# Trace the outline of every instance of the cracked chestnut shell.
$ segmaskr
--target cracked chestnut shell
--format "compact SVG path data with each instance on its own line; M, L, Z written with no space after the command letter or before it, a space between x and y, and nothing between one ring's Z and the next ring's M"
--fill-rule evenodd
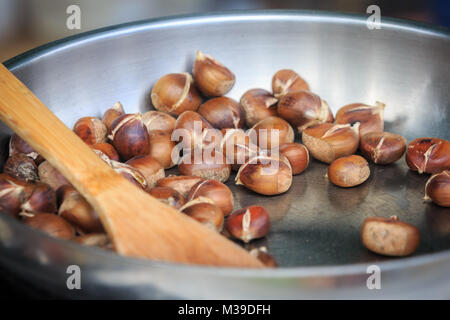
M406 151L406 155L405 159L408 166L411 170L416 171L420 174L425 173L430 173L428 174L436 173L440 171L450 169L450 142L446 140L435 138L424 137L416 139L409 143Z
M107 134L107 129L104 123L99 119L95 117L83 117L78 120L75 124L73 130L85 143L89 145L106 142Z
M424 199L433 201L436 204L443 207L450 207L450 170L446 170L435 174L430 177L426 184L425 189L425 195Z
M120 102L116 102L112 107L105 111L104 115L103 113L102 121L108 130L110 130L112 123L119 117L125 114L122 104Z
M233 209L234 202L234 198L232 193L230 189L224 184L218 181L213 179L208 180L200 181L193 186L189 192L187 199L189 201L193 200L199 197L205 197L211 199L222 211L225 216L229 215Z
M309 154L308 150L303 144L297 143L291 142L293 143L286 143L282 144L279 148L279 152L288 159L292 169L292 174L295 175L299 174L306 170L308 166L309 162Z
M16 179L5 174L1 172L0 177L0 211L13 217L17 217L21 209L22 204L28 199L32 191L32 185L24 181Z
M204 180L203 178L195 176L180 176L170 175L157 181L156 186L161 187L169 187L174 189L178 192L184 197L186 198L189 192L194 185L200 181Z
M219 207L215 205L213 201L207 198L200 197L186 203L180 210L182 212L206 226L216 231L221 232L223 228L224 221L224 217L222 211Z
M243 109L244 109L246 125L250 128L260 121L268 117L273 116L277 116L277 110L276 105L278 101L269 91L262 89L251 89L244 93L240 99L240 103Z
M37 153L28 143L24 141L21 137L14 133L11 137L9 143L9 155L10 157L17 154L24 154L30 158L34 160L37 166L38 165L44 161L44 158Z
M31 186L32 190L30 195L26 201L22 204L21 209L22 211L32 213L55 213L57 210L57 198L55 190L48 185L44 183L39 182Z
M193 74L197 88L202 92L202 94L208 97L212 97L223 96L231 90L235 83L235 75L226 67L221 63L209 55L207 55L198 50L196 56L193 67Z
M198 112L201 116L209 122L213 127L218 129L231 128L243 128L244 124L244 119L245 115L243 110L239 104L239 103L232 99L227 97L219 97L208 100L199 107Z
M159 162L152 157L148 155L146 156L137 156L130 159L125 163L134 168L140 172L144 177L147 183L147 188L151 188L155 186L156 182L160 179L165 177L164 169Z
M109 164L116 172L120 174L129 181L133 184L142 189L147 189L148 185L147 180L146 180L144 175L137 169L128 164L124 163L116 162L118 161L110 160Z
M226 129L221 131L224 132L220 147L220 149L227 159L227 163L231 164L232 170L238 171L241 165L245 163L251 158L257 155L261 152L259 147L253 143L250 137L244 130L240 129Z
M185 200L184 198L179 192L172 188L168 187L154 187L147 191L151 196L152 196L160 201L177 209L179 209L185 204Z
M7 159L3 169L3 172L15 178L20 180L33 182L39 180L38 168L35 163L33 159L29 157L24 154L15 154Z
M339 158L332 162L328 169L328 177L331 182L336 185L342 187L351 187L359 185L366 181L370 175L370 170L369 166L367 162L363 157L356 155L351 155L351 156Z
M359 121L360 125L359 129L360 133L360 136L373 132L383 132L384 128L384 114L385 104L377 101L375 106L359 103L355 103L347 105L339 109L336 115L335 122L338 124L353 124Z
M281 118L273 116L274 117L269 117L262 120L257 123L250 129L248 134L251 138L253 143L257 144L259 148L269 150L274 148L278 148L281 144L286 143L290 143L294 141L295 134L293 129L288 122Z
M142 117L143 122L147 129L150 135L155 131L161 131L169 134L173 131L175 127L176 119L172 116L166 113L158 111L149 111L144 113Z
M75 238L75 229L71 225L71 224L61 217L57 215L48 213L40 213L33 215L24 217L23 222L30 227L41 231L53 237L69 240Z
M400 135L387 132L372 132L368 133L361 137L359 149L366 158L370 160L376 164L389 164L394 162L400 159L404 153L406 149L406 139Z
M225 225L228 232L235 238L241 240L246 243L250 242L252 240L264 237L270 232L270 217L267 211L264 207L254 205L234 211L226 220Z
M186 111L196 111L201 102L201 98L197 90L194 85L192 77L189 73L173 73L162 76L154 85L151 92L151 99L154 107L159 111L171 114L177 116Z
M305 80L296 72L290 69L284 69L277 71L274 75L272 79L272 92L276 98L280 98L289 93L298 91L302 90L309 91L309 86Z
M223 182L227 181L231 172L231 167L222 153L218 152L214 150L195 150L183 156L178 166L179 171L182 175L191 176L198 176L205 179L214 179Z

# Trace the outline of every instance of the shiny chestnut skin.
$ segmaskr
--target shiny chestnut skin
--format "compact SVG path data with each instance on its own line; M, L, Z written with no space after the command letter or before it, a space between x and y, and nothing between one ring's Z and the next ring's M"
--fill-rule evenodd
M361 230L361 237L363 245L369 250L378 254L389 256L406 256L412 254L418 247L420 238L419 231L417 228L407 223L399 221L397 217L394 216L389 218L379 217L370 217L364 220Z
M57 190L58 196L61 200L61 204L58 211L58 214L76 228L84 233L104 232L103 226L98 215L93 208L81 194L72 186L64 186Z
M106 155L109 159L116 161L120 161L120 158L118 153L114 147L114 146L110 144L105 142L106 143L99 143L91 145L91 148L99 151Z
M236 176L236 184L243 185L247 188L257 193L265 195L277 195L285 192L292 186L292 169L287 159L281 155L277 156L259 155L249 159L249 161L241 166Z
M116 102L112 107L105 111L104 115L103 113L102 121L108 130L110 130L112 123L119 117L125 114L122 104L120 102Z
M373 132L363 135L360 139L360 144L359 148L361 152L365 157L371 161L376 164L389 164L394 162L400 159L404 153L406 149L406 139L400 135L387 132Z
M138 113L134 114L126 114L114 120L111 126L109 138L112 142L113 145L119 154L125 161L135 156L148 154L150 147L150 138L147 129L143 123L141 114Z
M172 188L168 187L154 187L147 191L151 196L152 196L160 201L177 209L179 209L185 204L185 200L184 198L179 192Z
M276 98L280 98L289 93L298 91L303 90L308 91L310 90L309 86L305 80L298 74L294 71L289 69L284 69L277 71L274 75L272 79L272 92Z
M32 191L30 195L26 201L22 204L21 209L22 211L34 213L55 213L57 210L57 198L55 190L48 185L44 183L38 182L32 186Z
M279 266L278 265L276 261L273 257L273 256L268 253L266 247L262 247L260 248L255 248L249 251L249 253L260 261L267 267L271 268L275 268Z
M144 190L148 188L148 184L146 179L144 175L137 169L128 164L115 161L111 160L109 164L116 172L120 174L130 182L136 186Z
M174 189L178 192L184 197L186 198L189 192L194 185L200 181L204 180L203 178L195 176L180 176L170 175L157 181L156 186L161 187L169 187Z
M282 144L279 148L279 152L288 159L292 169L292 174L295 175L299 174L306 170L308 166L309 162L309 153L307 148L303 144L297 143L291 142L293 143L286 143Z
M41 231L53 237L68 240L72 240L75 236L75 229L66 220L59 216L54 214L48 213L40 213L33 215L24 217L23 222L30 227Z
M223 182L227 181L231 172L231 166L227 162L225 156L221 153L213 149L213 150L198 150L194 150L190 153L187 154L182 157L178 166L179 172L183 175L198 176L205 179L214 179Z
M137 156L129 159L126 163L139 171L144 177L147 183L147 188L151 188L155 185L158 180L165 177L164 169L158 161L152 157L148 155L144 156Z
M178 117L176 122L175 129L172 135L172 139L181 144L184 149L208 148L220 143L221 142L214 139L207 139L210 138L207 134L212 133L217 130L213 128L211 124L198 113L191 111L185 111ZM220 132L218 132L218 133L220 137Z
M375 106L359 103L355 103L344 106L338 110L336 114L335 121L338 124L353 124L359 121L360 125L359 129L360 131L360 136L373 132L383 132L384 128L384 114L385 104L377 101Z
M430 177L426 184L425 189L425 200L431 200L436 204L443 207L450 207L450 170L446 170L435 174Z
M351 187L359 185L366 181L370 175L370 170L369 166L367 162L363 157L356 155L350 155L352 156L338 158L331 163L328 169L328 177L331 182L336 185L342 187Z
M164 169L172 168L175 164L172 158L172 153L174 150L177 143L171 139L171 134L163 131L153 131L150 135L150 147L148 155L149 155L154 159L158 161Z
M11 137L9 143L9 155L10 157L17 154L24 154L30 158L34 160L37 166L38 165L44 161L44 158L37 153L28 143L24 141L21 137L14 133Z
M200 197L186 203L180 210L182 212L186 214L192 218L205 225L213 230L220 232L222 231L224 223L224 217L221 209L217 206L208 198Z
M244 110L245 114L245 120L248 127L252 127L258 122L268 117L273 116L277 116L277 110L276 105L278 101L271 93L263 89L250 89L242 95L240 99L240 103Z
M99 119L95 117L83 117L78 120L74 125L73 130L86 144L91 145L97 143L101 143L106 142L107 134L107 129L104 123Z
M220 145L220 149L227 159L227 163L231 163L232 170L238 171L241 165L245 163L251 158L259 154L261 151L257 144L253 143L251 138L244 130L240 129L222 129L223 137Z
M270 232L270 216L264 207L260 206L250 206L235 211L226 218L225 226L228 232L235 238L241 240L246 243L250 242L252 240L264 237Z
M172 116L166 113L158 111L149 111L144 113L142 117L143 122L147 129L150 134L155 131L161 131L171 134L175 127L176 119Z
M406 152L406 163L411 170L416 171L420 174L424 173L428 173L430 174L440 172L440 171L450 169L450 142L442 139L424 137L426 138L419 138L409 143Z
M293 129L288 122L283 119L279 117L272 116L264 119L255 124L249 131L249 135L251 138L253 143L257 144L259 148L264 149L269 149L278 148L280 144L286 143L290 143L294 141L295 134Z
M15 178L20 180L33 182L34 181L39 181L38 168L32 158L29 157L24 154L15 154L7 159L3 169L3 172Z
M21 180L16 179L5 174L1 172L0 177L0 211L13 217L17 217L21 209L22 204L28 199L31 193L33 188L31 184Z
M347 156L353 154L357 151L359 144L359 122L352 126L350 124L340 125L328 123L324 123L318 125L312 126L305 129L302 133L302 138L303 144L307 147L310 154L316 159L326 163L330 163L340 157Z
M165 75L158 80L153 87L151 93L151 99L154 107L159 111L171 114L177 116L187 110L196 111L201 102L201 98L197 90L194 85L192 77L189 73L172 73Z
M198 50L196 56L193 67L193 74L197 88L201 91L202 94L208 97L212 97L223 96L231 90L235 83L235 75L226 67L218 61L209 55L207 55Z
M55 168L47 161L43 161L39 166L38 169L39 177L40 181L49 185L55 190L64 185L66 185L70 184L68 180Z
M313 125L324 123L329 123L333 122L333 115L326 101L319 96L309 91L302 90L300 91L292 92L285 95L281 98L278 104L277 111L279 116L287 121L301 132L305 129Z
M243 128L245 120L245 114L239 103L232 99L227 97L218 97L209 100L204 103L199 107L198 112L202 117L210 123L213 127L218 129L231 128Z
M224 216L228 215L232 212L234 203L234 198L232 193L230 189L224 184L218 181L213 179L208 180L200 181L193 186L189 192L187 199L189 201L193 200L199 197L205 197L211 199L222 211Z

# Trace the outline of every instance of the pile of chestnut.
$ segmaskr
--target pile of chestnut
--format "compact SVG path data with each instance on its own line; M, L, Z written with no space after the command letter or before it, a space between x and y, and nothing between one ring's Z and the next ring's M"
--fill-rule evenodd
M441 206L450 207L450 142L436 138L420 138L412 141L407 147L405 137L384 131L384 103L378 102L373 106L360 103L349 104L339 109L335 117L325 100L310 91L307 82L293 70L279 70L272 78L272 92L261 89L251 89L244 93L239 102L225 96L234 86L235 76L229 69L212 57L197 51L192 73L173 73L162 76L152 87L151 98L155 110L144 113L127 114L119 101L103 113L102 118L84 117L75 122L73 130L102 159L117 172L150 195L222 234L246 243L268 235L270 228L270 215L263 207L255 205L235 210L233 193L225 184L232 171L236 171L236 183L262 195L277 195L290 190L293 176L306 171L311 156L318 160L329 164L327 176L330 182L340 187L353 187L364 183L371 174L367 160L383 166L399 160L406 151L406 161L411 170L432 175L426 184L426 198ZM75 240L79 243L113 249L97 215L91 206L63 176L16 134L10 140L9 157L0 176L0 211L20 218L25 223L56 237ZM393 217L371 217L364 221L361 232L362 243L370 250L380 254L401 256L411 254L417 248L419 241L418 229ZM250 251L268 266L277 266L264 247ZM189 134L182 141L189 151L177 149L179 129ZM201 161L194 161L195 152L214 154L214 161L207 157L201 157ZM180 175L166 175L166 170L176 166ZM303 144L295 143L295 128L301 135ZM364 157L355 154L359 151Z

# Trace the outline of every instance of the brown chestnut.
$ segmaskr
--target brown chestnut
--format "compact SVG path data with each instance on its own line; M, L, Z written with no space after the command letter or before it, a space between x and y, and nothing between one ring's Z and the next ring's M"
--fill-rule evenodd
M100 232L104 232L103 226L98 215L93 208L81 194L72 186L64 186L57 190L61 200L61 204L58 211L59 215L78 229L85 233Z
M361 137L360 142L359 148L364 156L376 164L389 164L394 162L400 159L404 153L406 149L406 139L400 135L387 132L372 132L368 133Z
M419 138L409 143L406 153L406 162L409 168L414 171L418 171L419 174L426 173L430 174L440 172L440 171L450 169L450 142L446 140L435 138Z
M89 233L91 234L86 234L77 237L73 240L82 245L94 247L99 247L105 249L113 249L112 243L110 241L109 237L104 233Z
M350 155L352 156L338 158L331 163L328 169L328 177L331 182L336 185L342 187L351 187L359 185L366 181L370 175L370 170L369 166L367 162L363 157L356 155Z
M245 163L251 158L259 154L260 150L258 146L252 142L250 136L241 129L228 129L222 130L224 134L222 139L220 148L227 159L227 163L231 164L233 170L238 171L241 165Z
M61 186L70 184L68 180L55 168L47 161L44 161L39 165L38 170L40 181L47 184L56 191Z
M309 153L307 148L303 144L297 143L291 142L293 143L286 143L282 144L279 148L279 152L288 159L292 169L292 174L295 175L299 174L306 170L308 166L309 162Z
M152 196L160 201L177 209L179 209L185 204L185 200L183 196L177 191L174 189L167 187L154 187L147 191L151 196Z
M194 85L192 77L189 73L171 73L173 74L168 74L160 78L155 84L152 89L151 98L153 105L158 111L169 113L173 115L179 115L185 111L189 110L192 111L196 111L201 102L201 98Z
M333 122L333 115L326 101L317 95L308 91L302 90L300 91L292 92L285 95L281 98L278 104L277 111L279 116L287 121L301 132L305 129L313 125L324 123L329 123Z
M150 135L154 131L161 131L166 133L171 134L175 127L176 119L170 115L166 113L158 111L149 111L144 113L142 117L143 122L147 129Z
M0 176L0 211L11 216L17 216L21 210L21 206L29 197L32 191L32 185L24 181L18 180L14 178L2 173Z
M415 227L407 223L398 221L398 217L394 216L389 218L379 217L370 217L364 220L361 230L361 237L363 245L369 250L382 255L391 256L406 256L412 254L417 248L419 244L419 230Z
M99 119L95 117L83 117L78 120L75 124L73 130L85 143L89 145L106 142L107 129L104 123Z
M225 225L227 230L233 237L241 240L247 243L252 240L264 237L270 232L270 216L264 207L254 205L234 211L226 220Z
M231 166L227 162L225 156L221 153L213 149L211 150L194 150L182 157L178 166L179 171L182 175L193 176L198 176L207 179L214 179L223 182L227 181L231 172Z
M267 248L265 247L261 247L259 248L255 248L249 251L249 254L253 256L263 263L266 267L273 268L279 267L275 259L267 252Z
M276 98L280 98L289 93L298 91L302 90L309 91L309 86L305 80L301 77L295 71L288 69L283 69L276 72L272 79L272 92Z
M187 200L190 201L195 199L199 197L205 197L211 199L222 211L224 216L228 215L232 212L234 203L234 198L232 193L230 189L224 184L218 181L213 179L208 180L200 181L192 187L188 195Z
M121 157L125 160L127 160L135 156L148 154L150 146L150 140L148 132L142 120L142 116L139 112L135 114L127 114L119 117L112 123L109 138Z
M120 160L119 155L113 145L112 145L108 143L98 143L91 145L92 150L93 149L101 152L105 155L110 159L115 161L119 161Z
M180 210L182 212L188 215L192 218L212 229L216 231L221 232L223 228L224 221L224 217L221 209L212 202L209 198L200 197L186 203Z
M226 97L219 97L208 100L199 107L198 112L201 116L209 122L213 127L218 129L231 128L243 128L244 124L244 117L245 115L238 102L230 98Z
M110 130L112 123L119 117L125 114L122 104L120 102L116 102L112 107L105 111L104 115L103 113L102 121L108 130Z
M240 99L240 103L243 108L245 112L245 118L247 126L250 127L254 126L255 124L264 119L271 116L277 116L277 110L276 105L278 101L271 93L266 90L262 89L251 89L244 93Z
M37 166L38 165L44 161L43 157L38 154L28 143L24 141L21 137L14 133L11 137L9 143L9 156L12 156L16 154L24 154L34 160Z
M446 170L435 174L430 177L426 184L425 189L425 200L431 200L436 204L443 207L450 207L450 170Z
M359 142L359 123L357 123L352 126L350 124L340 125L328 123L316 125L305 129L302 134L302 139L303 143L308 149L311 155L316 159L323 162L330 163L340 157L347 156L355 153L358 148Z
M276 195L286 192L290 187L292 183L292 169L287 159L282 155L275 156L265 155L259 155L252 158L240 167L235 180L237 185L243 185L254 192L265 195Z
M175 164L173 160L174 155L171 154L175 151L176 142L171 139L171 134L163 131L153 131L150 135L150 147L148 155L149 155L160 163L163 168L166 169L172 168Z
M124 163L116 162L118 161L111 160L109 163L112 168L118 173L122 175L124 177L129 181L138 187L143 189L147 189L148 185L144 175L137 169L128 164Z
M27 200L23 203L21 207L22 211L33 213L55 213L57 210L57 200L56 193L48 184L38 182L32 186L32 190L31 194Z
M59 216L54 214L46 213L39 213L34 215L24 217L23 222L30 227L41 231L53 237L69 240L75 238L75 229L66 220Z
M368 105L360 103L355 103L347 105L339 109L336 115L335 122L338 124L353 124L359 121L360 125L359 130L361 136L373 132L383 132L384 128L384 114L385 104L377 101L375 106Z
M157 181L156 186L161 187L169 187L174 189L178 192L186 199L189 192L195 184L199 182L204 180L203 178L195 176L180 176L170 175Z
M278 117L273 116L264 119L255 124L249 131L248 135L249 135L254 143L257 144L259 148L264 149L269 149L278 148L281 144L286 143L290 143L294 141L295 134L294 131L288 122L283 119Z
M126 163L139 171L144 177L147 183L147 188L151 188L155 185L158 180L165 177L164 169L158 161L151 157L152 156L146 155L148 156L137 156L129 159Z
M193 149L211 148L220 143L221 132L213 128L211 124L202 117L199 113L191 111L184 111L177 119L174 131L172 135L172 139L177 142L180 142L177 147L184 150ZM220 138L209 135L215 132L216 132Z
M231 90L235 83L235 75L226 67L218 61L209 55L204 54L198 50L196 56L193 67L193 74L197 88L201 91L203 95L210 97L223 96Z
M39 180L38 169L33 159L29 157L24 154L15 154L7 159L3 169L3 172L17 179L25 181L29 181L33 182Z

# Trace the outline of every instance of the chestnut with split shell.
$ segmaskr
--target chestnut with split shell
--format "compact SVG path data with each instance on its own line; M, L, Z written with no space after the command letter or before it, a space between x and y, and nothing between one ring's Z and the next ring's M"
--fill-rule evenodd
M259 148L269 150L274 148L278 148L281 144L286 143L290 143L294 141L295 134L293 129L288 122L281 118L273 116L274 117L269 117L262 120L257 123L250 129L248 135L252 138L253 143L257 144Z
M263 89L251 89L244 93L240 99L240 103L244 110L245 114L246 126L251 127L260 121L268 117L277 115L277 110L276 105L278 101L271 93Z
M111 126L115 119L125 114L122 104L120 102L116 102L112 107L105 111L104 115L103 113L102 121L108 130L110 130Z
M252 240L264 237L270 232L270 215L264 207L254 205L234 211L226 220L225 225L228 232L235 238L247 243Z
M166 113L158 111L148 111L142 115L142 120L148 131L150 135L155 131L161 131L169 134L173 131L175 127L176 119L172 116Z
M450 170L446 170L435 174L430 177L427 182L425 188L425 195L424 199L433 201L436 204L443 207L450 207Z
M161 187L169 187L174 189L178 192L184 197L187 198L187 196L192 187L199 182L204 180L203 178L196 176L180 176L170 175L157 181L156 186Z
M89 145L106 142L107 134L107 129L104 123L99 119L95 117L83 117L78 120L75 124L73 130L85 143Z
M29 197L32 191L32 185L24 181L16 179L5 174L1 172L0 177L0 211L13 217L17 217L21 210L22 205Z
M130 159L125 164L129 165L139 171L144 177L147 184L147 188L151 188L156 185L156 182L160 179L165 177L165 173L164 169L159 162L149 155L143 156L137 156Z
M213 201L207 198L203 197L199 197L195 199L188 202L182 207L181 206L180 211L188 215L192 218L205 225L213 230L220 232L222 231L224 222L224 217L222 211L219 207L215 205Z
M179 192L172 188L168 187L160 187L156 186L158 187L154 187L147 191L150 195L162 202L171 206L177 209L179 209L185 204L185 200L184 198Z
M302 90L309 91L309 86L307 83L299 74L292 70L288 69L284 69L277 71L274 75L272 79L272 92L276 98L280 98L289 93L298 91Z
M3 172L17 179L25 181L34 182L39 180L38 168L35 163L33 159L29 157L24 154L15 154L8 158L3 168Z
M231 128L243 128L245 119L244 120L245 115L238 102L230 98L226 97L219 97L208 100L199 107L198 112L201 116L209 122L213 127L218 129Z
M38 165L44 161L43 157L38 154L28 143L24 141L21 137L14 133L11 137L9 143L9 155L10 157L17 154L24 154L35 161L36 165Z
M425 173L433 174L445 170L450 169L450 143L449 141L437 138L430 138L426 137L416 139L409 143L406 152L405 160L408 166L411 170L416 171L420 174Z
M404 153L406 149L406 139L400 135L387 132L372 132L366 134L362 136L360 140L360 144L359 148L364 156L376 164L389 164L394 162L400 159Z
M359 103L355 103L347 105L338 110L335 121L338 124L353 124L359 121L360 125L359 130L360 136L373 132L383 132L384 128L384 114L385 104L377 101L375 106Z
M204 197L208 198L214 202L222 211L225 217L232 212L234 203L234 198L232 193L230 189L224 184L218 181L213 179L208 180L204 180L197 183L193 186L189 192L187 199L189 201L193 200L199 197Z

